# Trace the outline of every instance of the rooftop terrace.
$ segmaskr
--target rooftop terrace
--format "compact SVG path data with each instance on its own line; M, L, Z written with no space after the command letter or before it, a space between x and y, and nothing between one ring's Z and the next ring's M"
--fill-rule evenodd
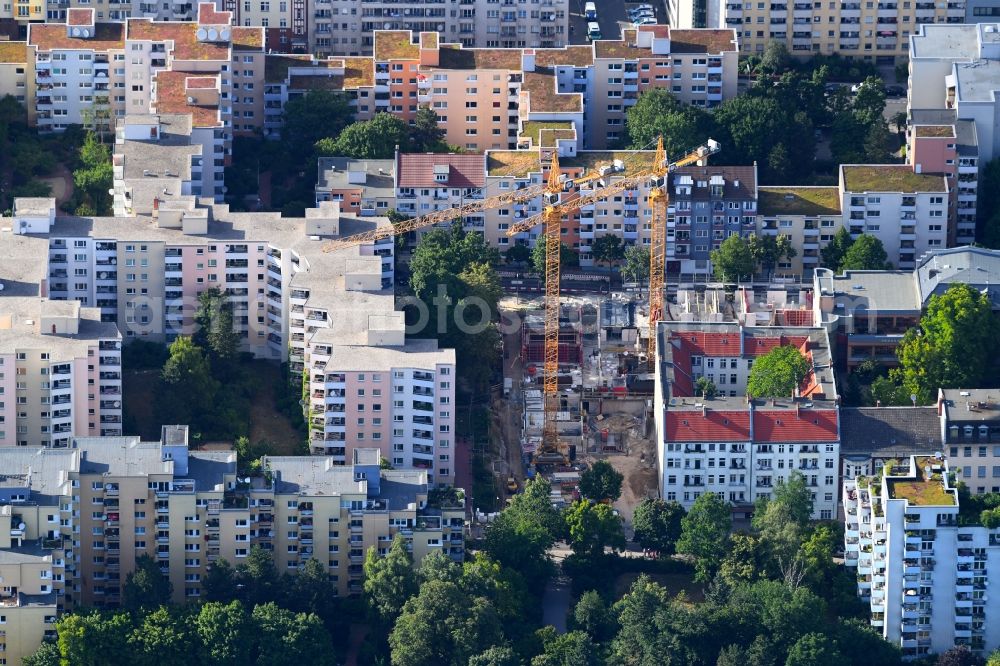
M957 504L955 494L946 489L943 473L943 460L930 456L915 457L915 475L911 474L906 477L898 477L886 476L886 481L890 499L906 499L911 505L920 506L953 506Z

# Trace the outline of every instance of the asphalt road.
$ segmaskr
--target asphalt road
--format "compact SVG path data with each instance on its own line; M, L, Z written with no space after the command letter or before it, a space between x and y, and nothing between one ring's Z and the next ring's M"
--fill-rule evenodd
M627 17L627 10L639 4L650 4L654 6L657 20L661 23L667 23L666 6L664 0L649 0L623 3L612 0L594 0L597 7L598 17L597 21L601 28L602 38L608 40L619 39L621 35L619 22L630 23ZM585 0L570 0L570 44L588 44L587 35L587 20L584 16Z

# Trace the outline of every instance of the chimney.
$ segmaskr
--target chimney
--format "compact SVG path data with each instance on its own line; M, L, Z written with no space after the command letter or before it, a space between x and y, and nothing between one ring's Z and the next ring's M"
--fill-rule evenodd
M702 413L703 417L707 417L708 410L707 405L706 407L703 403L702 408Z
M799 419L801 418L800 407L799 402L795 404L796 413L796 417Z
M876 403L876 407L881 407L882 405L880 400L877 400Z

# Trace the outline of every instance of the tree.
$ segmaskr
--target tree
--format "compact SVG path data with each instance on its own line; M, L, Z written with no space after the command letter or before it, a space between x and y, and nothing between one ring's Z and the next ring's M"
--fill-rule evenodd
M333 651L333 646L329 635L319 618L315 614L297 613L278 607L274 602L255 606L252 613L252 624L255 631L258 648L256 663L260 666L270 666L276 664L286 664L290 666L332 666L337 663Z
M846 227L840 227L825 247L820 250L823 266L837 272L839 270L845 254L853 242L851 235Z
M52 642L44 641L34 653L25 656L22 660L22 666L61 666L59 646Z
M167 663L186 663L196 648L196 637L190 627L191 615L185 611L176 611L166 606L160 606L142 617L141 622L132 632L128 639L135 661L144 666L154 666Z
M532 249L531 260L531 264L535 273L542 275L545 273L546 247L544 239L540 238L536 240ZM560 244L560 263L563 268L573 266L579 266L579 254L564 244Z
M798 252L792 245L790 238L786 235L781 234L776 236L768 235L753 235L747 242L750 252L756 264L760 266L766 274L770 274L781 260L794 258Z
M194 320L197 329L193 337L195 344L209 351L213 358L228 361L234 360L238 352L240 344L240 336L234 326L233 305L219 287L210 287L202 292L198 298L199 304L194 316Z
M729 548L724 559L720 565L717 578L730 587L735 587L769 578L773 568L773 564L770 555L761 538L754 534L738 533L731 536Z
M788 68L791 58L787 48L784 42L774 39L770 39L767 43L763 52L760 58L759 69L764 72L772 74L778 74L783 72Z
M636 282L640 282L648 278L650 267L650 252L647 246L641 245L631 245L626 248L624 252L624 265L622 269L622 273L625 279Z
M696 395L701 396L707 399L712 399L717 395L718 389L712 380L705 376L700 376L695 383L695 391Z
M517 243L508 248L503 255L507 264L522 264L531 262L532 251L525 244Z
M136 611L142 608L154 608L169 603L172 592L172 585L167 577L162 574L158 565L149 555L142 555L136 559L135 570L127 575L123 589L122 606L131 611Z
M327 137L337 137L353 120L353 112L345 95L327 91L317 90L291 99L285 104L282 131L282 143L286 144L290 154L301 158L313 154L314 144Z
M867 161L878 164L885 163L891 159L892 145L892 137L885 120L871 124L866 134L864 144L865 157Z
M737 234L734 234L725 239L719 248L711 251L710 257L716 279L726 282L735 282L750 279L754 272L755 261L751 250L746 240Z
M904 139L908 122L908 118L906 112L900 111L893 114L891 122L896 129L896 132L900 139Z
M904 388L890 377L880 376L873 379L870 387L871 403L874 405L878 405L887 407L892 406L906 406L912 404L909 395Z
M892 265L886 261L887 254L880 240L876 237L869 234L862 234L857 237L844 254L839 270L843 271L854 270L890 270Z
M973 652L966 646L962 645L951 648L945 652L940 654L935 662L936 666L985 666L986 662L983 658Z
M991 653L987 662L987 666L1000 666L1000 648Z
M696 580L706 583L710 581L726 552L729 540L732 518L730 505L713 493L702 493L693 503L687 515L682 519L681 534L676 544L676 552L689 556L695 561Z
M604 460L598 460L580 475L579 489L582 496L595 502L612 501L617 501L621 494L622 483L624 478L611 464Z
M56 624L58 636L57 642L62 666L103 666L107 664L115 664L128 663L130 654L127 642L133 624L127 613L107 614L93 611L88 613L74 613L61 617Z
M479 654L471 656L467 666L521 666L521 660L515 651L510 646L493 646L488 648Z
M932 404L937 397L938 388L980 386L991 374L997 347L998 324L993 315L990 297L967 284L954 284L943 294L932 296L918 327L908 331L897 349L900 367L892 371L891 377L902 385L907 393L916 395L918 404Z
M233 601L228 604L210 602L203 605L194 620L194 629L200 640L200 657L202 662L220 666L243 666L250 662L251 651L254 643L254 628L246 614L243 605L238 601Z
M595 261L607 263L609 267L613 264L624 260L624 248L620 237L613 234L606 234L599 237L593 242L591 253Z
M454 583L434 580L424 584L416 596L406 601L389 637L393 666L423 666L430 663L445 666L466 666L472 656L502 642L500 623L492 603L481 597L471 597Z
M244 591L249 607L275 600L277 593L278 576L271 551L263 549L258 545L252 545L243 563L239 564L236 569L237 578Z
M838 649L836 643L824 635L817 633L809 633L798 639L789 651L785 666L839 666L844 663L843 658Z
M573 628L584 632L596 643L603 643L613 638L616 630L616 620L611 610L597 591L591 589L582 595L573 610L571 618L571 624Z
M463 569L448 556L439 550L426 555L421 561L417 573L417 577L421 585L431 580L437 580L458 583L463 579Z
M682 522L685 512L682 506L675 501L668 502L661 499L645 498L635 509L632 523L636 541L646 550L650 550L659 553L661 557L673 555L677 541L680 537L682 528Z
M503 566L522 573L530 584L538 584L548 576L551 566L548 551L563 530L561 517L551 504L549 483L539 475L527 482L523 492L515 495L510 503L486 529L484 541L484 551Z
M664 658L670 654L671 637L666 635L659 620L659 612L670 604L670 600L665 589L642 573L629 590L614 607L621 628L611 644L611 663L628 664L634 666L656 666L664 664Z
M761 498L756 502L752 525L760 534L763 543L776 562L782 575L788 583L796 585L801 581L802 569L797 557L808 527L813 508L813 502L811 493L802 474L794 471L786 481L780 480L774 489L773 498Z
M405 122L396 116L381 111L370 120L353 123L344 129L336 139L328 138L322 139L316 143L316 149L322 155L343 156L362 159L388 159L393 157L397 149L406 144L409 130Z
M883 115L885 106L885 92L883 81L875 76L869 76L860 84L853 101L853 114L863 126L867 128L879 123L884 123Z
M747 394L754 398L793 397L804 379L812 369L811 364L798 348L790 345L782 345L773 349L755 360L751 369L747 384Z
M417 584L416 575L412 567L412 558L406 548L402 535L397 533L385 557L379 557L375 548L369 548L364 564L364 590L372 606L386 625L391 626L407 599L417 593Z
M102 143L95 132L88 132L79 153L80 167L73 171L73 179L79 195L73 198L77 203L77 215L83 207L97 215L107 215L111 213L112 199L108 192L113 186L114 176L110 148Z
M587 633L580 631L574 631L560 635L553 632L546 634L543 653L534 657L531 662L531 666L599 666L601 662L599 655L591 638Z
M418 109L409 130L409 151L417 153L440 153L449 152L450 148L445 140L446 131L438 126L437 113L429 107L423 106Z
M218 388L217 382L212 378L209 362L201 348L195 345L191 338L180 336L169 346L169 356L163 367L162 378L169 385L183 385L189 400L210 403Z
M225 558L221 558L212 564L204 577L203 584L203 598L207 601L225 602L235 598L238 591L235 570Z
M596 504L586 499L574 502L564 513L571 548L576 554L594 559L603 556L606 547L616 551L624 550L625 542L621 519L608 504Z
M665 150L668 155L679 155L704 142L711 135L712 118L707 112L682 103L669 92L661 87L645 91L640 97L636 104L628 109L626 115L626 125L632 148L640 150L652 148L659 138L663 138Z

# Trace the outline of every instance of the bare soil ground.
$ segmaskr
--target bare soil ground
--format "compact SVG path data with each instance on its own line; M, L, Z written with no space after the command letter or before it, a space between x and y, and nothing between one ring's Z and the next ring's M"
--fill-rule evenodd
M257 379L259 388L251 402L250 419L250 441L255 442L265 440L274 443L273 455L287 455L302 454L302 444L305 436L294 429L284 414L278 411L274 393L276 384L280 379L280 369L277 364L264 361L254 361L252 371Z
M627 537L631 535L631 523L635 508L644 498L657 496L658 488L658 480L656 468L656 460L652 442L649 438L636 439L629 439L629 450L625 453L603 455L599 457L589 456L585 459L590 465L599 458L605 460L624 476L621 497L615 502L614 507L625 520Z

